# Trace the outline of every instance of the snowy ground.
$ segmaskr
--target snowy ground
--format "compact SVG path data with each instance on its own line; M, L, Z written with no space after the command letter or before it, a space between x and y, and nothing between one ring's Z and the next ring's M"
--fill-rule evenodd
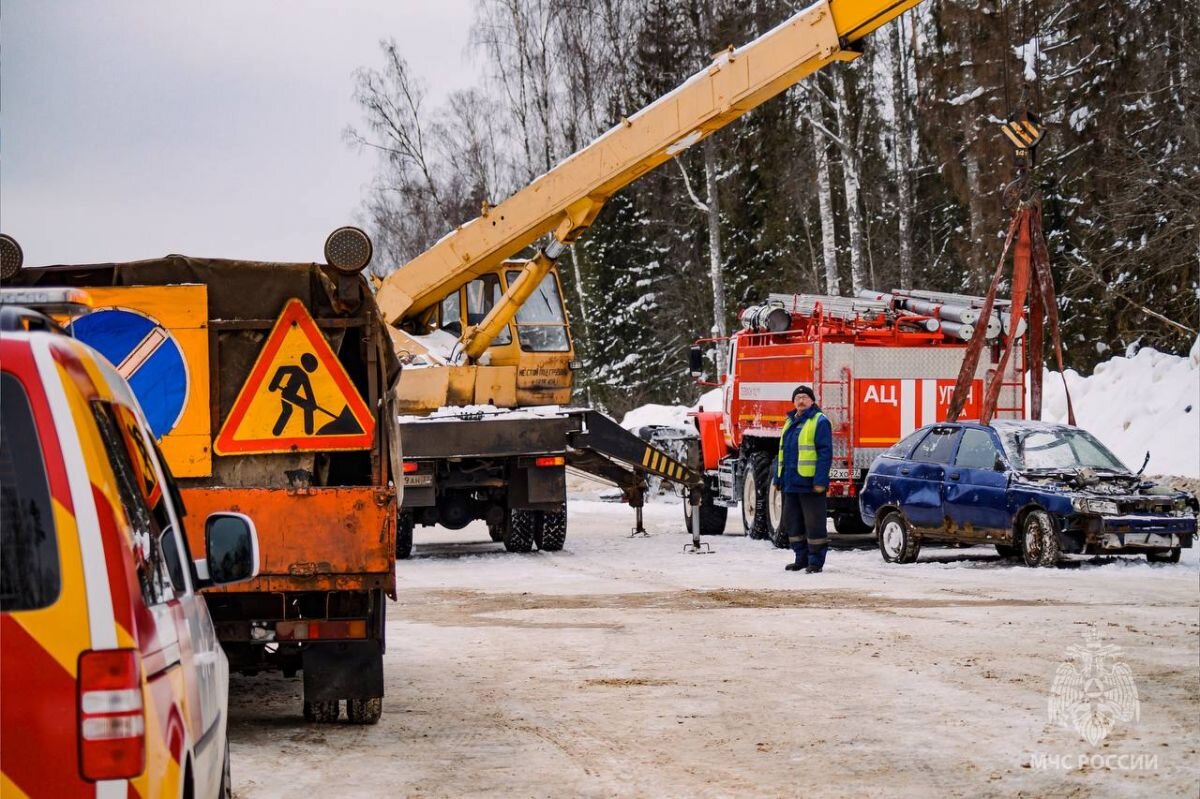
M389 610L385 713L379 726L307 725L300 718L300 680L271 676L232 679L231 730L235 795L245 798L305 796L903 796L1196 796L1200 788L1200 571L1195 548L1177 565L1151 567L1141 559L1079 561L1057 570L1031 570L1000 560L986 549L930 549L912 566L888 566L875 551L834 551L823 575L786 573L787 556L764 542L747 540L731 513L729 535L711 538L713 555L684 555L679 504L656 502L645 511L650 538L629 539L632 511L619 505L574 498L565 552L506 555L477 525L458 532L418 528L415 558L399 565L400 596ZM1121 650L1111 657L1128 666L1141 703L1138 718L1120 721L1096 747L1047 718L1054 675L1090 628Z

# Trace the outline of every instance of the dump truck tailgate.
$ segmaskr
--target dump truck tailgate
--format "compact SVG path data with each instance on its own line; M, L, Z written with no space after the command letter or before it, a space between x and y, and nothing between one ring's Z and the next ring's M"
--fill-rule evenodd
M232 511L246 514L255 522L259 543L260 571L257 579L219 589L234 592L347 590L385 589L393 597L395 592L395 493L389 489L370 487L341 487L296 489L226 488L191 488L181 490L188 515L188 539L194 558L204 554L204 520L211 512Z

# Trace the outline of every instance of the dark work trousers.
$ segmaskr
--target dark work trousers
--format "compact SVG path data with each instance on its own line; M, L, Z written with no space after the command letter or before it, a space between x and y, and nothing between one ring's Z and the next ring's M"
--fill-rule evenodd
M822 493L793 493L783 492L782 525L788 536L789 545L796 555L796 563L801 566L817 570L823 568L828 547L826 494Z

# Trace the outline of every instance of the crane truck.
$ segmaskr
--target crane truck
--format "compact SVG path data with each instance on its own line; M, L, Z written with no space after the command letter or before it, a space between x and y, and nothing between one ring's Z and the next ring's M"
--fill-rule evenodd
M514 551L561 548L566 535L565 468L569 465L615 481L639 514L647 478L661 478L696 489L702 469L698 458L686 463L634 437L597 411L562 409L571 397L574 350L556 265L559 256L590 227L605 202L622 188L826 65L859 56L859 41L921 0L820 0L743 47L727 49L683 84L626 119L515 194L450 232L436 244L385 278L377 293L378 304L403 364L397 401L405 443L404 494L397 536L397 556L408 557L414 524L461 528L473 520L486 519L492 538ZM544 242L529 259L517 257L544 237Z
M206 590L217 633L234 673L303 672L303 717L316 723L337 721L343 701L350 723L374 724L382 714L386 597L395 595L395 513L402 489L395 485L401 458L394 389L400 369L363 271L373 251L364 232L342 227L326 240L326 263L272 263L172 256L135 262L20 268L21 249L10 237L0 236L6 286L85 288L94 306L69 322L72 334L104 354L133 386L182 494L176 504L198 519L217 509L242 511L257 521L261 570L252 581ZM191 551L204 555L203 525L188 527Z

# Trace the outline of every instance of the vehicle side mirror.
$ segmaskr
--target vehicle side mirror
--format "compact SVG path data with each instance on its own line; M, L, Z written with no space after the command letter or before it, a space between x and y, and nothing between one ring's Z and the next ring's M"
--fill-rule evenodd
M1003 472L1007 469L1005 462L999 454L996 454L993 469L998 472Z
M210 584L222 585L244 581L257 577L259 570L259 548L255 525L249 517L241 513L219 512L208 516L205 523L205 540L207 580Z
M692 377L699 378L703 375L703 353L700 347L691 347L689 351L689 370Z

